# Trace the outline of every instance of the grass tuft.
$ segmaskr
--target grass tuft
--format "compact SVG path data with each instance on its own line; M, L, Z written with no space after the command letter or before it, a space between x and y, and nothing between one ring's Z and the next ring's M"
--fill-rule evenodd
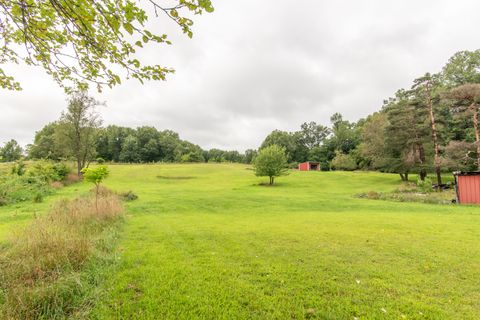
M85 303L85 299L92 290L95 281L91 281L97 271L90 274L84 272L91 269L112 252L113 246L106 241L115 231L115 226L123 214L123 206L116 195L107 195L98 199L98 215L95 206L95 200L89 197L60 201L54 206L49 214L38 218L23 231L13 236L0 255L0 313L8 319L56 319L67 318L77 312Z

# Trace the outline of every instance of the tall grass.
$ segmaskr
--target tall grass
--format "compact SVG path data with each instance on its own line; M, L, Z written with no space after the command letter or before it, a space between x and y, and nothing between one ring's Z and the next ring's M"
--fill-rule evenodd
M111 261L114 250L114 237L123 213L123 208L118 196L111 193L104 193L98 200L98 214L96 209L94 197L86 197L73 200L62 200L54 206L49 214L35 219L33 223L24 230L13 236L0 252L0 319L59 319L68 318L83 313L91 302L89 298L98 282L99 270Z

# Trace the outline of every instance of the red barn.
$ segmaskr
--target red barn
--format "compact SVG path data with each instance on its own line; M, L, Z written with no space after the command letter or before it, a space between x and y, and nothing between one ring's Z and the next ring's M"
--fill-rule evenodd
M318 162L305 162L299 164L298 169L301 171L319 171L320 169L320 163Z
M456 172L454 173L456 189L457 203L462 204L480 204L480 172Z

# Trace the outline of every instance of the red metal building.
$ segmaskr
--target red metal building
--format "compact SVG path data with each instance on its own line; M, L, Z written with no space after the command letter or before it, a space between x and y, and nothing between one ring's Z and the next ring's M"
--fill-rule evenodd
M480 204L480 172L456 172L454 173L456 189L457 203L462 204Z
M305 162L299 164L298 169L301 171L319 171L320 169L320 163L318 162Z

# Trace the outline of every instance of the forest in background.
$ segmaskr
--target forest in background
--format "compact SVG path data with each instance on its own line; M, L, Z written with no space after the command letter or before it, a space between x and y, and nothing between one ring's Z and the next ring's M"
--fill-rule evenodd
M477 170L480 166L480 136L478 124L478 109L480 101L480 50L457 52L438 73L427 73L413 80L411 87L407 89L400 89L385 101L380 111L356 122L348 122L338 112L330 117L330 126L319 125L314 121L302 124L297 132L275 130L266 137L259 149L275 144L284 148L291 167L296 167L297 163L305 161L319 161L323 170L355 170L359 169L398 173L403 180L408 180L408 173L418 173L422 180L430 173L436 173L437 182L441 185L441 172L456 170ZM216 149L204 150L196 144L180 139L179 134L170 130L160 131L153 127L128 128L113 125L102 127L99 115L94 112L94 108L98 103L83 92L69 99L69 109L55 122L49 124L36 133L34 141L24 152L15 140L8 141L0 150L0 161L14 161L24 156L33 159L63 160L71 158L75 152L83 151L81 158L87 163L94 160L131 163L162 162L230 162L251 163L258 150L249 149L243 153ZM83 123L78 122L84 130L85 141L72 148L66 124L76 120L73 106L78 103L86 105Z

